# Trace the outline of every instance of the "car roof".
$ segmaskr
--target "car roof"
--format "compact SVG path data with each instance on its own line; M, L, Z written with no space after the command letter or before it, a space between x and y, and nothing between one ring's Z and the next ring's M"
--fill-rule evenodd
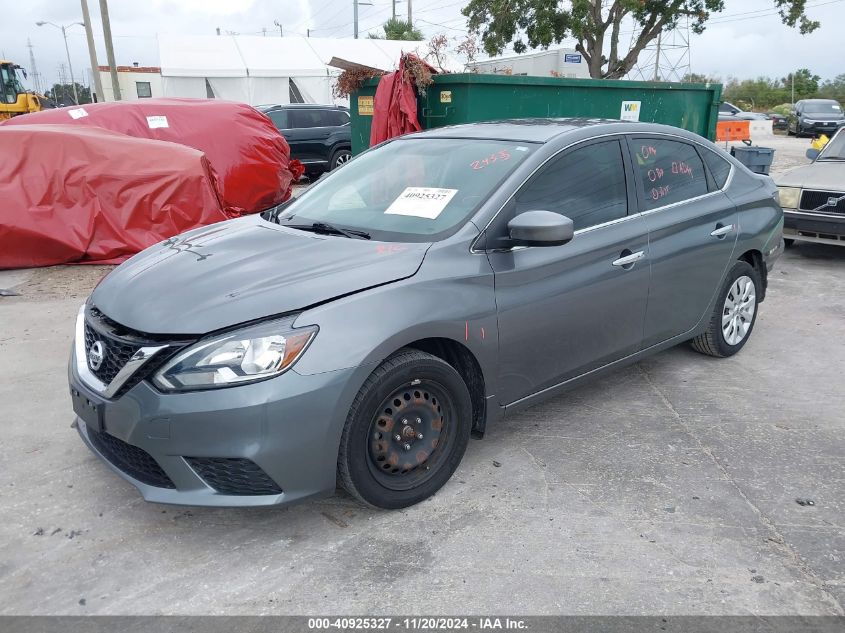
M330 104L297 103L295 104L264 104L255 107L264 111L279 109L330 109L346 111L349 109L347 107Z
M814 99L805 99L801 101L804 103L834 103L839 104L837 103L839 102L834 99L825 99L818 98Z
M522 119L498 120L440 127L408 135L402 138L445 138L490 139L539 143L543 144L562 137L571 136L595 136L604 134L623 133L635 134L640 133L668 133L696 140L702 140L699 136L682 129L666 125L624 121L613 119L583 118L527 118Z

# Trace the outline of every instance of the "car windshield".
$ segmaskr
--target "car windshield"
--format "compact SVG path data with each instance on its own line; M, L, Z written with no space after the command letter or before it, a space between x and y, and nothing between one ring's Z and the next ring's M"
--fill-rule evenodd
M821 115L839 115L843 113L840 105L836 103L829 103L824 102L820 103L806 103L805 110L808 114Z
M845 160L845 135L841 132L836 134L832 140L823 148L817 160L821 161L828 160Z
M537 144L499 140L423 138L396 140L362 155L323 179L281 212L278 218L278 224L303 228L319 224L341 229L367 232L376 241L422 242L442 239L461 227L507 176L536 149Z

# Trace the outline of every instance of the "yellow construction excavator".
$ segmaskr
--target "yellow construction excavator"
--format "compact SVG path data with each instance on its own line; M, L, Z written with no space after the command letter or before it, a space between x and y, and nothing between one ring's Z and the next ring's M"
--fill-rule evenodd
M18 115L40 111L46 107L48 102L45 96L25 89L18 78L18 70L26 79L26 71L20 66L10 61L0 60L0 121Z

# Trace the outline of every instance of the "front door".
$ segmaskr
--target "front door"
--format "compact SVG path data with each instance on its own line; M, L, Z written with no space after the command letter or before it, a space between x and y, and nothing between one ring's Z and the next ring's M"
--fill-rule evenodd
M629 139L641 210L650 230L651 281L645 325L643 347L649 347L688 332L704 317L731 260L738 234L738 218L735 206L721 190L730 172L730 164L714 152L679 138L638 136ZM701 151L712 168L705 169Z
M577 233L567 245L550 247L520 247L489 250L487 255L494 271L498 315L501 404L508 404L635 352L640 348L649 282L649 257L648 234L644 219L634 215L635 196L620 138L580 144L547 163L520 191L489 227L488 248L507 236L507 222L517 214L531 210L548 210L572 218Z

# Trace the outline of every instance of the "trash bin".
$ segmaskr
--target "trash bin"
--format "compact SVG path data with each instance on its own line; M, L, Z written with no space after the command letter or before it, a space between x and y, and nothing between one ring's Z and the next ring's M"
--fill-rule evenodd
M754 172L761 174L768 175L772 164L775 150L771 148L759 147L752 146L748 147L742 146L735 146L731 148L731 155Z
M425 95L418 98L418 117L423 129L498 119L537 117L575 117L602 118L661 123L686 129L712 140L715 136L722 85L716 84L671 83L463 73L435 75ZM368 80L350 97L352 152L356 154L369 147L374 97L378 82L377 78Z

